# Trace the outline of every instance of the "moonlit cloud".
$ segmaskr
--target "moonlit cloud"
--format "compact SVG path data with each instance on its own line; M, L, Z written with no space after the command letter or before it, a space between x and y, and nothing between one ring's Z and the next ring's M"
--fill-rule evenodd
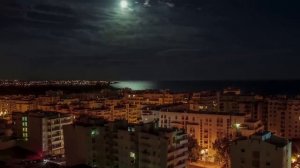
M234 1L212 0L203 1L193 0L182 1L178 0L146 0L130 1L130 10L120 10L120 0L67 0L63 1L59 0L1 0L0 5L0 56L0 78L17 78L30 79L55 78L122 79L226 79L262 79L277 78L281 79L294 78L300 78L298 65L300 51L298 42L300 38L299 12L294 8L298 4L279 3L275 0L272 1L272 6L258 0L254 0L251 4Z

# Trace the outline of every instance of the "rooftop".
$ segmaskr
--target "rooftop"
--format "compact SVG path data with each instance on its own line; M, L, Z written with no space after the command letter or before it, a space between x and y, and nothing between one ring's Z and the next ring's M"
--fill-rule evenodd
M287 139L276 136L271 133L272 132L266 131L262 131L264 132L259 132L251 136L250 139L252 139L264 141L271 144L281 148L287 145L290 142Z
M36 117L43 118L52 118L65 117L69 117L72 115L60 113L59 112L49 111L33 110L35 111L30 111L23 113L20 114L28 114L26 115Z
M164 111L162 112L179 113L185 113L198 114L215 115L219 115L234 116L243 116L247 115L245 113L235 112L220 112L204 111L194 111L189 110L185 111Z

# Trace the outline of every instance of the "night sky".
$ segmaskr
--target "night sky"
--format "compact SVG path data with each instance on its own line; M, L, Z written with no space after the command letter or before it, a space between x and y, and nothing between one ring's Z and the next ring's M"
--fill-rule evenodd
M284 0L153 0L148 0L148 6L146 0L128 0L129 8L120 8L120 0L0 0L0 79L90 79L123 80L241 80L264 79L300 79L300 2Z

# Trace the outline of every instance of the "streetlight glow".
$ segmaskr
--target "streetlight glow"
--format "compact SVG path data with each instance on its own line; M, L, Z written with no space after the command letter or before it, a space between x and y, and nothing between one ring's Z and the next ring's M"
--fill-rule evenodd
M235 125L237 129L239 129L241 124L237 123Z
M291 160L292 163L294 163L298 160L294 157L292 157Z

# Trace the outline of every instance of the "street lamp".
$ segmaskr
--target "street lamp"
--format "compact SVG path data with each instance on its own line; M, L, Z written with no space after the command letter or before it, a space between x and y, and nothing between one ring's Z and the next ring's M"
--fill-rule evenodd
M298 160L294 157L292 157L291 160L292 163L294 163Z
M239 123L235 123L234 125L236 129L236 135L238 138L239 134L239 131L241 124Z

